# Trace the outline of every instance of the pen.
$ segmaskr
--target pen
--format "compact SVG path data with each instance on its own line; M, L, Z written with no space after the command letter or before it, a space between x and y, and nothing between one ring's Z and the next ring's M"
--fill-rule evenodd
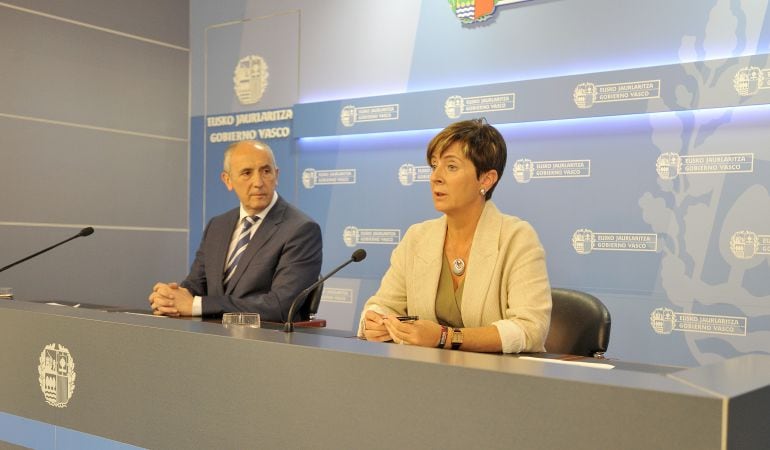
M413 315L407 315L405 316L396 316L396 320L397 319L402 322L406 322L411 323L417 320L419 320L419 316Z

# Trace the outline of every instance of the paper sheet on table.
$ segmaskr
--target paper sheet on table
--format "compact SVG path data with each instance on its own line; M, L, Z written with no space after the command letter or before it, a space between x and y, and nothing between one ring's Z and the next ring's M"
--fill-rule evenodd
M521 356L517 359L522 359L541 362L580 366L596 368L603 369L612 369L616 366L610 364L602 363L596 363L577 361L568 361L556 359L541 358L535 357Z
M155 315L151 313L132 312L128 311L123 311L123 313L128 314L137 315L154 317L161 318L167 318L170 316L159 315Z

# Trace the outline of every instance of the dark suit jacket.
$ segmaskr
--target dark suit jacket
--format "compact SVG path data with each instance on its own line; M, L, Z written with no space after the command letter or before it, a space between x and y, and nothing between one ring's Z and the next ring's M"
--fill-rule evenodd
M220 315L224 312L242 311L259 312L263 321L286 321L291 303L300 292L318 279L322 262L322 237L319 225L299 210L285 201L280 196L255 233L240 260L233 276L225 290L223 286L223 271L230 241L239 217L239 207L211 219L206 228L189 275L181 284L193 294L202 297L202 312L204 316Z

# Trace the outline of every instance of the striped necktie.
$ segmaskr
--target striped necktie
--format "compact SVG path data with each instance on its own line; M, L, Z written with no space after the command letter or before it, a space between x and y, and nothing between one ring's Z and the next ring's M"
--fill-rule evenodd
M236 245L228 258L224 274L224 285L226 286L232 277L237 267L238 263L250 240L251 236L251 229L260 217L258 216L252 216L250 217L245 217L242 222L242 227Z

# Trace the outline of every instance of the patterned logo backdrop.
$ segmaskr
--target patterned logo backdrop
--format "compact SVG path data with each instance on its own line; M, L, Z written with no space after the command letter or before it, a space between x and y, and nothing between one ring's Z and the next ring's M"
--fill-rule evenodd
M363 263L352 265L326 283L320 313L332 328L353 329L364 301L375 291L389 263L390 253L411 224L438 216L431 202L425 148L432 135L453 121L482 116L500 129L509 145L509 161L494 199L502 211L532 222L545 247L552 285L590 291L608 304L614 320L609 356L645 362L696 365L747 353L770 353L770 161L770 77L769 73L770 23L762 6L716 0L695 4L688 35L677 38L681 63L545 78L290 105L276 109L291 111L290 122L269 124L282 166L280 192L321 223L324 235L324 272L349 258L354 248L363 247L370 254ZM457 36L442 34L457 55L483 53L490 42L508 42L512 31L493 26L460 29ZM414 77L442 64L440 53L416 38ZM247 131L249 124L227 123L217 117L205 135ZM232 64L256 52L234 55L221 84L232 94ZM208 187L206 201L211 211L227 200ZM733 57L717 51L727 42L733 43ZM281 78L281 71L270 65L270 80ZM421 34L430 36L432 23L425 22ZM193 129L210 119L193 118ZM206 164L220 164L217 156L208 156ZM257 104L249 114L264 114Z

